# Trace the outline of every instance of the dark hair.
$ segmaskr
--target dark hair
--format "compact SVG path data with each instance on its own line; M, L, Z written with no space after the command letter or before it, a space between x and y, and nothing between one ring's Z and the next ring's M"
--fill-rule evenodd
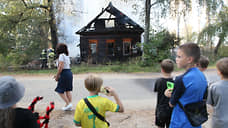
M207 68L209 63L209 59L205 56L201 55L199 61L199 65L198 66L202 68Z
M186 56L191 57L193 57L193 61L196 65L197 64L200 57L200 49L198 45L194 43L186 43L182 45L178 48L182 50L182 52L184 52Z
M164 59L161 63L161 67L165 73L171 73L174 69L174 62L170 59Z
M0 120L0 124L1 128L13 128L13 122L15 117L14 113L15 115L15 112L13 108L10 107L5 109L0 109L0 118L1 116Z
M228 57L224 57L226 58L223 58L217 61L216 66L219 71L220 71L223 76L223 77L228 78Z
M56 57L59 58L59 55L63 53L65 53L68 57L69 53L67 47L67 45L63 43L58 43L56 47Z

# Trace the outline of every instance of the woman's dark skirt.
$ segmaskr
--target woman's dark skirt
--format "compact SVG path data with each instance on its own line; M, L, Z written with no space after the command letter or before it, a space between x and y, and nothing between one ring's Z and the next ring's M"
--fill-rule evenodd
M60 75L60 77L58 81L57 86L55 90L55 91L59 93L63 93L67 91L72 91L73 89L73 85L72 87L73 81L73 75L71 71L71 69L63 69Z

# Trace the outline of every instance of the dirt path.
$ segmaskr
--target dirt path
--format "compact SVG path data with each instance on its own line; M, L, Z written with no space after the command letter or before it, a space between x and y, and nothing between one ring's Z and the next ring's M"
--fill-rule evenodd
M128 109L123 113L112 113L108 112L106 116L107 116L107 120L109 121L111 125L110 128L157 128L154 123L155 117L154 109L145 109L139 110L141 109L132 110L128 110ZM64 112L60 110L57 110L52 113L50 124L50 127L53 128L70 128L75 127L72 121L72 117L74 116L74 111L72 111ZM209 122L206 122L203 126L203 128L210 128L209 126ZM210 112L211 114L211 109Z

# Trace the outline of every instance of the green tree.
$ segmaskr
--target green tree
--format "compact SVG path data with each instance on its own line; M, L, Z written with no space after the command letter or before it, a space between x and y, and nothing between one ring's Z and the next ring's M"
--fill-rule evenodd
M148 43L144 44L144 59L145 57L144 65L149 65L162 61L162 60L167 58L171 58L171 50L178 45L177 39L175 35L174 34L170 34L167 30L163 30L159 32L158 32L155 34L150 36L150 39Z
M56 26L54 18L54 14L52 8L52 1L50 0L42 1L42 3L37 0L32 1L22 0L12 0L10 1L6 0L2 0L0 4L0 53L1 57L5 57L5 61L10 65L17 64L25 64L29 61L33 60L35 58L39 59L40 49L47 48L48 40L49 34L54 47L57 43L57 35Z
M145 3L144 12L145 20L145 24L144 41L145 43L148 42L150 33L150 20L151 12L154 10L160 9L161 11L161 16L165 16L168 14L172 15L172 16L177 18L177 21L179 27L180 22L180 16L184 16L185 17L189 11L190 12L192 9L192 3L195 2L201 7L206 7L207 16L208 18L206 19L210 20L211 16L217 13L219 9L224 6L224 4L223 0L152 0L143 0ZM178 26L177 29L177 37L179 37L179 28ZM130 0L123 0L126 1L132 1ZM152 8L153 7L155 8Z
M223 7L221 11L219 13L215 19L213 24L211 24L203 29L199 35L198 38L198 43L201 44L206 45L208 41L209 39L210 41L212 37L213 38L218 37L219 38L214 50L214 54L217 55L219 47L226 42L226 39L228 35L228 7Z

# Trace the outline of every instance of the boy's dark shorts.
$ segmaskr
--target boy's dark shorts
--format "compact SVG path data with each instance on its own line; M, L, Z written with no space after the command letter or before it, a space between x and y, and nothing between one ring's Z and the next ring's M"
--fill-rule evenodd
M72 91L73 89L73 85L72 87L73 81L73 77L72 73L70 69L63 69L65 70L61 70L63 71L61 72L59 80L56 88L55 91L59 93L63 93L67 91Z
M167 105L164 105L160 106L156 108L155 119L155 124L158 126L163 127L167 126L165 127L169 127L170 122L172 113L172 108Z
M155 119L155 124L160 127L165 127L166 126L168 128L170 123L171 118L161 119L156 116Z

